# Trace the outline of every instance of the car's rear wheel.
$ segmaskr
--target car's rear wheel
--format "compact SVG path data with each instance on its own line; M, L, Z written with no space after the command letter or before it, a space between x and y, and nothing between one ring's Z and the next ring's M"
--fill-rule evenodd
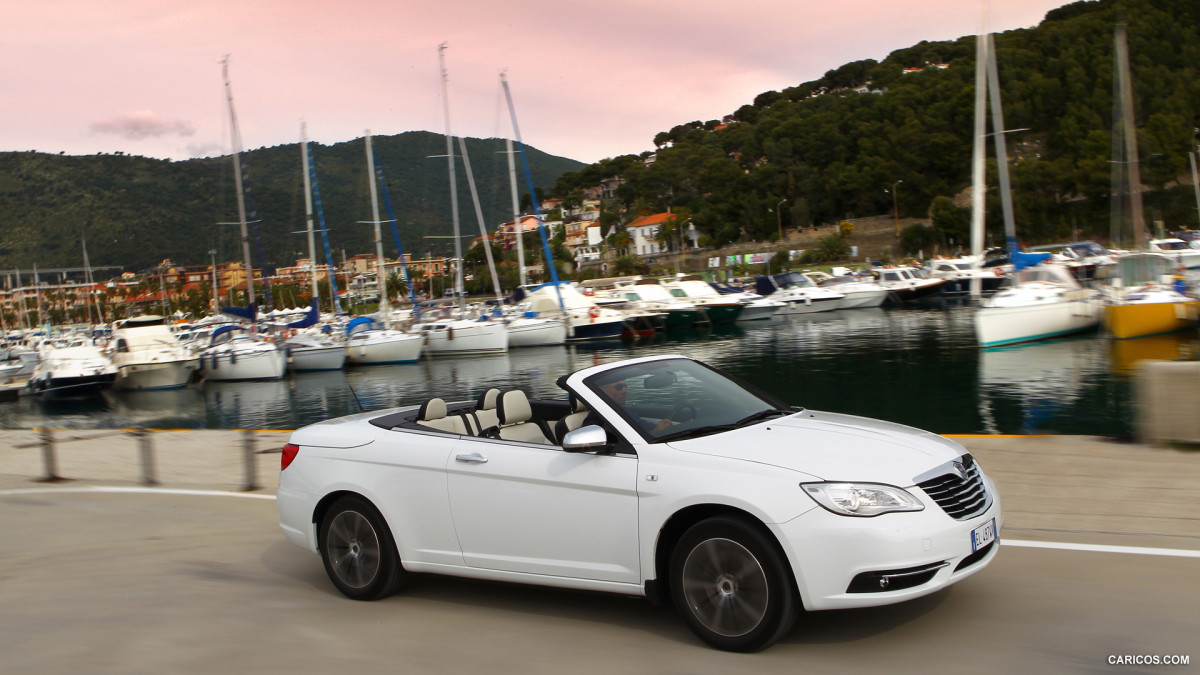
M670 564L670 582L673 601L685 622L699 638L722 650L745 652L761 649L775 642L793 625L796 612L796 592L783 556L776 545L762 529L735 517L719 516L699 522L685 532L672 553Z
M404 575L393 539L382 517L368 502L358 497L344 497L333 504L322 520L319 532L319 548L327 574L337 589L346 596L358 600L376 600L392 594L399 588Z

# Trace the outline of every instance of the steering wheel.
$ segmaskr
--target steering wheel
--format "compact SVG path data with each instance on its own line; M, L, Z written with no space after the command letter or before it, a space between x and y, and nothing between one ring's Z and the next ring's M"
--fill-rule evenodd
M685 400L677 404L667 418L678 423L687 422L696 419L697 415L697 411L695 407L690 401Z

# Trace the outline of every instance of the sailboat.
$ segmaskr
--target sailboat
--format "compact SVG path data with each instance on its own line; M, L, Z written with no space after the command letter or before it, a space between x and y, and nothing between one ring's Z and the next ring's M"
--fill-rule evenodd
M301 124L301 147L306 209L306 228L309 250L309 265L311 289L311 305L308 317L288 327L299 331L286 340L285 345L290 358L292 370L297 372L310 371L341 370L347 358L347 348L345 344L334 340L334 336L312 331L319 319L319 291L316 266L316 253L313 222L313 205L310 157L305 124Z
M1120 339L1134 338L1178 331L1197 325L1200 320L1200 301L1188 296L1173 284L1172 271L1177 264L1162 253L1140 250L1118 258L1116 275L1108 289L1109 301L1104 314L1104 324L1113 337ZM1131 81L1125 27L1120 23L1116 28L1114 37L1115 69L1113 163L1113 217L1114 231L1128 214L1135 245L1141 249L1146 239L1137 156L1136 134L1133 126L1133 111Z
M975 149L973 160L973 251L977 256L982 249L984 132L986 127L986 93L990 91L995 144L1008 251L1014 266L1015 278L1013 287L1000 291L981 304L973 319L978 344L985 348L1047 339L1093 329L1099 325L1103 301L1099 291L1081 286L1063 266L1045 263L1050 254L1030 254L1017 251L1014 219L1008 180L1005 134L992 33L979 35L977 47ZM972 285L972 296L978 297L980 289L977 278Z
M561 345L566 342L568 331L565 308L561 304L553 311L544 315L526 302L509 311L506 321L509 334L509 347L526 346ZM504 72L500 76L501 85L505 93L514 135L506 139L506 150L510 180L514 232L516 239L520 288L527 288L528 283L524 256L524 236L519 201L513 137L520 141L515 108ZM547 269L553 265L553 260L546 259ZM538 228L544 227L538 218ZM483 245L487 246L486 231ZM531 200L533 195L531 184ZM489 264L491 259L489 250Z
M242 311L251 323L249 331L241 332L232 327L214 330L209 347L200 353L200 369L206 380L280 379L284 376L287 366L287 352L280 346L262 339L256 332L257 309L255 295L253 267L251 261L240 153L241 145L228 70L229 59L227 55L221 62L231 124L234 170L244 264L246 272L249 307ZM225 308L227 312L236 308Z
M459 304L457 312L446 306L440 309L438 315L413 326L424 335L430 355L491 354L507 352L509 345L507 329L504 324L491 320L485 315L474 320L463 318L466 310L462 307L463 289L462 258L453 137L450 124L448 93L448 79L444 53L448 43L442 43L439 47L439 63L442 80L443 108L445 121L452 218L456 263L455 280L455 295ZM461 147L465 152L465 142Z
M361 322L362 316L347 324L348 342L348 357L351 363L358 365L401 363L412 363L419 360L424 344L422 336L391 329L391 313L386 285L387 278L385 260L383 253L376 183L376 176L371 134L368 130L365 135L368 170L377 261L376 274L380 302L378 310L383 322Z

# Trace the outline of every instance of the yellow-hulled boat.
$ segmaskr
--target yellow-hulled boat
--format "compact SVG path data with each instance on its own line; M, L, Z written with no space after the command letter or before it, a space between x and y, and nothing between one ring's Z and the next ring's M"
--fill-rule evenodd
M1200 301L1185 294L1183 288L1176 288L1168 271L1172 261L1157 253L1136 253L1125 256L1118 260L1119 277L1110 290L1110 301L1104 312L1104 325L1114 338L1125 339L1170 333L1196 326L1200 321Z

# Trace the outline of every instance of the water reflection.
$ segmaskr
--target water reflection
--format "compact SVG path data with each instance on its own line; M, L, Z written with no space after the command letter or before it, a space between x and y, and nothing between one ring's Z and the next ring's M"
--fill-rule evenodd
M1146 360L1197 360L1200 356L1200 344L1194 331L1124 340L1111 340L1111 368L1114 373L1129 375L1135 374L1138 362Z
M1086 387L1108 370L1108 364L1104 341L1093 336L984 350L980 350L979 385L980 416L986 433L1001 433L1001 427L1012 429L1012 422L1007 420L1003 424L997 420L997 415L1013 415L1011 408L1015 404L1019 432L1024 433L1052 433L1083 396Z
M253 429L293 429L300 418L292 404L290 383L285 380L228 382L205 382L203 386L206 427L232 429L246 428Z

